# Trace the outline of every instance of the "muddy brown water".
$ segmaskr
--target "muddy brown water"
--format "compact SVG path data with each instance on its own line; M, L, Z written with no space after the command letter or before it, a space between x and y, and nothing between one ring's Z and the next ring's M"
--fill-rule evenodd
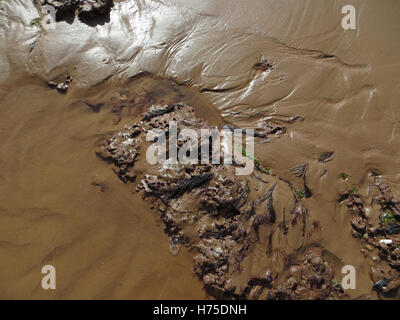
M121 115L121 122L115 126L115 115L112 111L113 105L121 105L120 98L127 94L130 101L137 92L139 96L151 95L152 89L156 94L155 101L168 103L178 98L169 83L149 78L141 78L123 86L112 88L104 84L90 90L70 90L67 95L60 95L57 91L49 90L46 84L33 80L7 94L1 105L14 107L4 109L1 131L3 149L11 149L18 144L16 151L1 154L1 243L0 297L5 298L165 298L205 299L201 283L192 273L192 254L182 251L178 259L170 254L168 237L164 234L162 225L150 208L133 189L123 184L107 165L94 154L99 139L107 134L121 129L125 124L129 124L141 108L127 101ZM48 292L41 288L41 269L44 264L54 265L57 271L57 290ZM105 103L100 109L94 111L85 101ZM179 99L199 107L199 99L191 100L190 95ZM100 182L101 186L95 187L94 182Z
M16 74L1 86L0 136L2 149L0 163L0 298L52 298L201 299L206 297L202 284L192 273L192 253L182 249L178 256L172 256L168 250L169 242L162 225L148 203L144 202L131 186L122 183L106 163L97 158L94 151L99 140L106 134L120 130L141 112L140 99L147 98L161 103L182 100L194 106L198 115L218 125L228 123L243 127L256 127L260 119L286 120L295 115L305 119L287 125L288 133L255 146L256 157L274 173L302 185L289 169L308 162L307 181L314 195L305 201L312 220L320 222L319 243L340 265L353 264L357 271L357 289L349 292L351 298L378 298L372 288L367 260L360 252L361 242L352 237L348 212L337 204L337 195L356 185L360 193L368 194L366 178L371 169L378 170L398 194L400 178L399 102L400 54L400 3L395 1L305 1L255 1L251 7L238 2L214 1L196 2L166 1L165 5L181 13L190 12L196 17L217 17L225 26L216 32L204 29L204 22L199 18L188 22L202 26L201 32L191 34L193 52L185 53L154 76L144 75L125 81L117 81L101 70L88 76L76 71L69 60L74 81L66 95L48 88L45 81L56 76L49 66L47 77L32 66L50 63L35 56L30 62L33 76ZM353 31L342 31L340 8L348 2L358 9L358 28ZM57 272L57 291L44 291L41 287L41 267L46 264L55 265ZM275 68L267 71L254 70L254 66L264 56ZM318 162L319 155L329 151L335 152L333 160L327 163ZM127 96L120 118L111 110L120 104L122 96ZM179 82L188 81L184 87L162 79L161 75ZM338 176L344 172L350 176L346 182ZM9 55L9 61L19 68L18 61ZM87 86L98 74L98 84ZM101 186L94 185L93 181L101 181ZM65 75L65 67L58 75Z

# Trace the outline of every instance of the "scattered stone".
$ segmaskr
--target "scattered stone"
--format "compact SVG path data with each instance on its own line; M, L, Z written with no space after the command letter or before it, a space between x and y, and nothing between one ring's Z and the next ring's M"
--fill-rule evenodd
M319 162L323 162L324 163L328 162L332 160L334 155L334 152L326 152L322 154L321 154L319 158Z
M54 82L55 81L50 81L47 83L50 89L56 89L61 93L66 93L68 89L69 85L72 81L72 79L70 76L66 76L65 81L60 83Z
M253 67L254 70L263 71L265 71L273 69L273 65L269 62L268 61L267 59L263 58L261 61L261 62L256 63Z
M381 176L376 175L372 175L371 188L375 188L378 194L373 199L380 205L379 220L371 220L370 217L374 215L369 212L368 217L365 213L363 197L350 191L339 196L339 202L346 205L350 212L354 215L350 220L351 224L353 228L352 232L356 238L363 238L367 243L364 247L369 251L378 250L378 255L372 257L372 261L375 265L371 267L374 282L373 287L382 294L391 294L398 289L400 281L400 239L398 235L400 232L400 199L392 193L391 189L388 184L383 182ZM362 249L365 254L367 253Z
M368 244L367 243L366 248L368 251L373 251L374 249L374 247L372 245Z

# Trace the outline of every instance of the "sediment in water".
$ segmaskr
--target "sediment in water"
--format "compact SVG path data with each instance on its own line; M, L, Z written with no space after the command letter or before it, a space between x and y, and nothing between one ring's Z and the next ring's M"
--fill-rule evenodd
M360 15L357 30L342 31L340 7L347 1L331 1L327 9L325 1L256 1L251 7L246 3L231 5L230 1L114 1L109 23L104 19L84 22L80 19L57 22L57 29L46 31L39 25L31 25L33 19L43 16L27 1L0 1L0 37L3 44L0 49L1 138L4 151L1 156L1 224L6 230L2 234L0 251L5 260L1 274L2 297L44 297L37 289L41 274L37 269L41 262L54 263L66 272L58 273L58 297L201 297L203 292L190 277L176 280L190 265L180 242L165 240L152 216L129 190L92 152L99 138L136 121L127 117L148 107L139 100L148 101L157 90L126 100L124 80L145 71L159 77L171 79L198 89L209 104L196 109L197 116L209 120L222 116L226 125L242 128L264 126L272 121L286 129L278 139L274 134L256 143L257 160L306 195L306 185L312 192L312 196L302 201L315 228L313 236L337 266L353 265L357 271L357 289L347 291L353 299L384 296L371 289L376 281L387 281L381 276L371 281L369 260L380 252L364 248L360 253L360 239L351 236L353 214L336 199L356 185L366 215L373 212L368 221L376 225L376 218L383 209L375 202L366 201L368 192L374 188L363 185L371 168L376 168L395 194L399 188L398 91L394 80L399 78L399 1L352 1ZM68 74L74 78L66 94L60 95L46 87L47 80L62 83ZM139 159L135 165L135 183L142 181L141 172L148 172L148 167L140 167ZM141 79L140 83L135 82L133 92L147 86L146 79ZM115 93L117 101L108 104L105 98ZM362 221L353 221L353 225L363 231ZM179 257L167 257L168 247ZM344 180L338 175L345 171L350 178ZM300 174L307 163L306 178ZM76 96L77 88L87 88ZM177 101L163 101L162 105Z

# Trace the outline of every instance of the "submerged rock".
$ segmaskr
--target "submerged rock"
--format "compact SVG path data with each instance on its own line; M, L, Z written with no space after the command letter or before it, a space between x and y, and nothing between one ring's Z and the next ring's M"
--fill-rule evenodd
M113 0L45 0L46 4L54 6L58 10L75 10L77 9L82 12L86 12L93 11L97 13L105 13L109 8L113 6Z
M109 16L110 10L114 4L114 0L45 0L43 4L53 6L56 10L56 14L57 20L64 20L66 16L73 16L77 13L81 20L93 19L97 16Z
M54 81L48 81L47 83L50 89L56 89L61 93L66 93L69 87L69 85L72 81L72 79L70 76L66 76L65 81L63 82L58 83Z
M135 179L136 175L132 168L139 153L139 138L135 138L142 132L140 128L137 124L132 126L126 126L123 131L120 132L116 135L112 136L108 139L104 140L96 149L96 154L101 158L115 164L114 170L123 182L133 181Z

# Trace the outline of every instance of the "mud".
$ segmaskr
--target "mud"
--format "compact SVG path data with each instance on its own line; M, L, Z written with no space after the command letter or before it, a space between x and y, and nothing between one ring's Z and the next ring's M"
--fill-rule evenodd
M370 266L371 279L374 281L373 287L382 295L386 297L396 297L400 286L399 272L400 270L400 245L399 236L400 232L399 197L394 195L388 184L375 172L371 172L368 180L370 192L367 197L357 194L357 190L353 189L349 192L342 194L340 200L341 204L347 206L352 215L351 221L353 236L360 239L365 243L360 251L365 255ZM365 206L377 205L379 209L366 211Z
M203 282L207 292L216 298L257 299L321 299L342 297L343 290L336 290L337 282L333 266L322 257L323 248L315 247L313 234L318 228L318 222L311 221L306 209L292 184L274 175L267 174L259 167L257 173L242 177L236 174L234 165L223 164L225 153L221 152L219 164L210 165L194 164L171 164L169 159L147 171L137 187L145 199L149 199L159 214L170 240L172 253L177 255L180 246L186 246L194 255L194 271ZM99 157L114 164L114 171L124 183L136 179L135 162L145 162L144 157L146 142L145 134L152 129L162 130L158 134L168 134L170 121L176 121L178 133L185 129L213 129L210 124L197 116L189 105L177 104L158 106L148 104L141 122L126 126L123 130L101 142L96 152ZM199 137L196 145L207 143L211 149L208 161L212 163L211 153L215 147L209 140ZM307 166L296 168L297 176L305 179ZM276 133L266 129L260 134L263 138ZM178 153L184 146L183 141L178 139L177 143ZM195 158L201 160L200 150L195 149ZM304 198L312 197L308 187ZM288 276L284 273L289 267L291 271ZM298 243L293 247L293 238ZM169 135L167 143L173 138Z
M0 252L2 263L0 270L0 298L199 298L210 297L259 298L291 298L398 299L398 258L399 130L398 88L400 48L398 40L400 4L397 0L307 1L253 1L250 7L247 2L217 1L113 1L113 5L83 19L77 6L57 17L56 30L47 30L41 23L44 17L37 0L0 1L0 135L3 151L0 157ZM236 178L227 167L227 194L219 193L215 179L222 169L213 166L203 173L180 167L161 177L162 168L149 166L143 159L147 144L138 140L138 150L122 149L116 155L100 145L120 132L130 132L135 122L142 130L133 139L141 138L149 128L141 124L163 128L160 121L173 113L151 112L175 104L182 105L191 117L207 126L255 130L255 172L248 179L250 191L246 199L246 179ZM40 288L41 266L52 263L57 268L57 291L47 293ZM174 188L149 189L144 201L135 188L147 179L146 175L174 184ZM356 289L342 292L339 286L343 265L353 265L357 273ZM357 30L341 29L341 7L353 4L357 11ZM213 240L212 249L224 241L224 256L237 258L220 266L211 250L198 251L206 240ZM204 208L191 197L200 190L211 212L202 215L206 229L197 228L195 208ZM243 212L252 200L260 216L258 234ZM242 232L250 232L243 255L227 239ZM220 213L220 207L232 209L233 203L224 200L229 194L235 197L243 195L233 217ZM169 208L172 217L168 221L158 209L165 202L177 205ZM308 261L310 256L320 257L328 267L324 270ZM304 271L294 277L289 271L295 266ZM271 232L272 247L268 256L266 250ZM203 271L209 261L213 267L207 274ZM234 284L230 291L224 288L229 280ZM117 135L115 142L119 144L124 138ZM221 202L208 201L211 195ZM188 209L178 218L187 203ZM209 224L218 219L215 227Z

